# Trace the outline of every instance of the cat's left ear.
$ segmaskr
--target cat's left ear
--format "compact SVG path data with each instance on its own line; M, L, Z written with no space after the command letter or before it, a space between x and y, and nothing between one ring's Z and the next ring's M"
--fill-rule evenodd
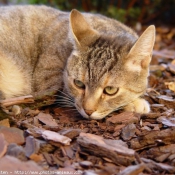
M155 40L155 27L156 26L152 25L148 27L136 42L132 48L127 56L127 58L128 58L126 63L127 67L131 70L140 72L143 69L147 69L150 63L153 49L154 44Z
M86 46L93 42L94 40L98 38L98 32L92 28L86 20L84 16L78 11L74 9L73 9L70 14L70 25L74 38L76 42L79 46Z

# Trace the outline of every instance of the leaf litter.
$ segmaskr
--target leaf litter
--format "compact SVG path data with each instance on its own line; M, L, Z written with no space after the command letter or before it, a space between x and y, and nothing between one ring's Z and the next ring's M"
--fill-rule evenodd
M38 103L21 105L20 108L16 107L14 109L22 109L21 114L18 115L14 112L10 119L5 118L5 113L1 112L0 129L0 170L4 170L13 171L17 170L24 171L29 174L28 170L43 171L48 171L44 174L50 173L54 174L63 173L61 174L104 175L122 175L175 174L175 77L175 43L174 39L175 33L170 27L165 33L164 28L159 27L157 31L155 49L153 53L153 57L150 68L149 86L145 95L145 97L151 105L151 113L142 115L136 113L119 111L111 114L104 119L96 121L83 119L74 109L55 106L50 106L49 100L53 101L53 97L45 97L43 106L41 101ZM18 105L23 102L33 103L32 96L18 98ZM9 103L15 105L14 99L7 101L1 101L1 106L9 107Z

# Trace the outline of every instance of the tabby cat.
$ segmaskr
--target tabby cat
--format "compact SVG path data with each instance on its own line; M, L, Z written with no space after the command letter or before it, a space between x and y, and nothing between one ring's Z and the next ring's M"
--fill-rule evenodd
M121 108L128 111L134 111L140 113L148 113L150 110L148 102L141 98L147 87L147 78L149 74L149 65L151 58L155 37L155 28L153 25L147 28L143 34L139 38L135 32L123 24L113 19L108 18L104 16L87 13L81 13L76 10L72 10L71 13L59 11L59 10L44 6L36 6L29 5L25 6L14 6L0 7L0 99L4 99L14 97L31 94L36 97L56 90L63 90L66 95L65 99L69 102L74 105L81 115L86 118L97 119L102 119L110 113Z

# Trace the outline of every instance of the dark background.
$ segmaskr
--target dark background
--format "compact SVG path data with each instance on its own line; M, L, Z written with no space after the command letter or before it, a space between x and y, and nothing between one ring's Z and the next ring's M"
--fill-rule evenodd
M2 5L19 4L44 4L61 9L61 10L68 11L75 8L81 11L99 13L103 14L116 19L132 26L139 22L140 24L144 25L148 25L152 23L156 24L157 25L175 25L175 0L27 0L0 0L0 4Z

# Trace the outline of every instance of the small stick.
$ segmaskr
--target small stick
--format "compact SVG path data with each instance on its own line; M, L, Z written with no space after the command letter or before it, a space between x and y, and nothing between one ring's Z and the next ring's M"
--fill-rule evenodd
M0 106L2 107L6 107L19 104L26 103L34 103L34 99L32 95L28 95L26 96L22 96L13 98L9 98L4 100L0 100Z

